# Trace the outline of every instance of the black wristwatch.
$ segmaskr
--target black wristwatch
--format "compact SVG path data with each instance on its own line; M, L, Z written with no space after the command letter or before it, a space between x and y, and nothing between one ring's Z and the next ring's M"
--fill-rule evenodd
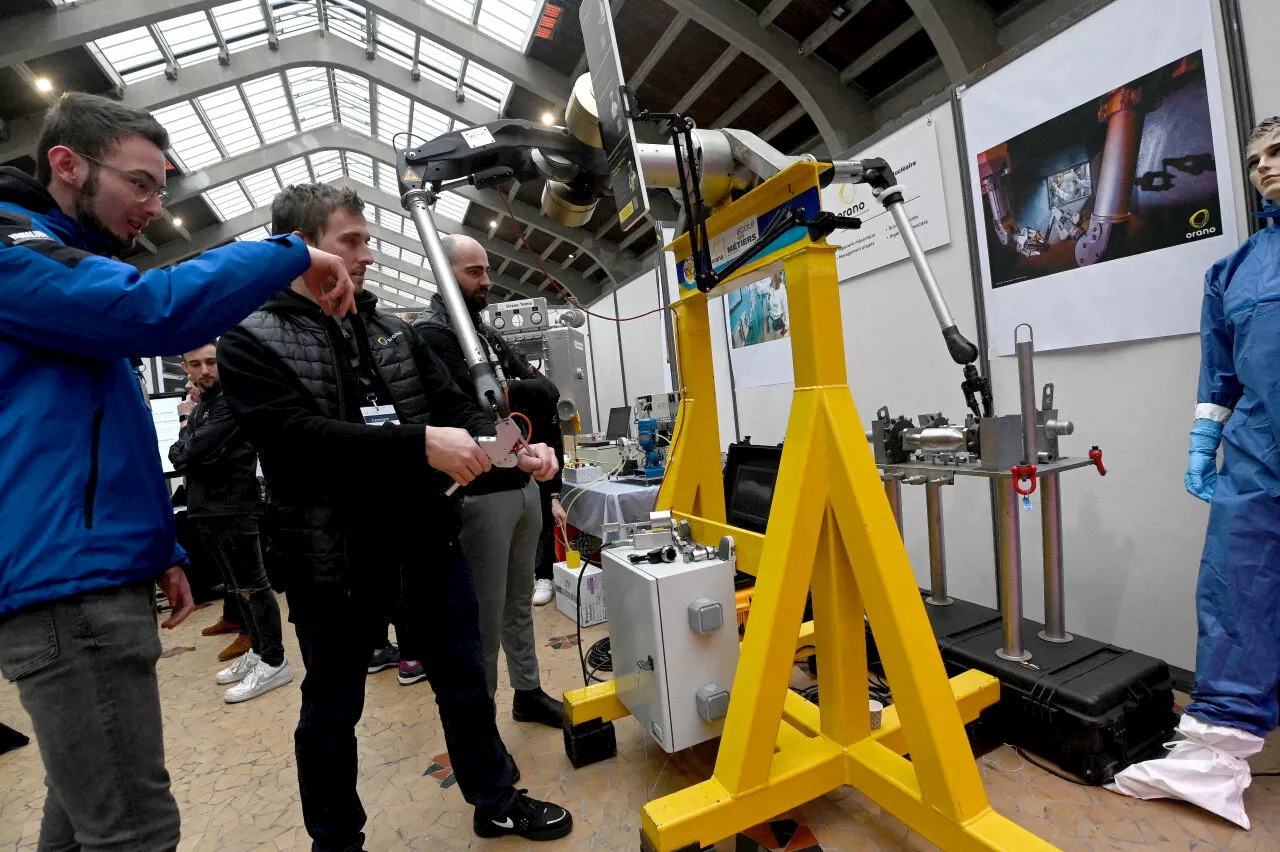
M183 414L179 416L179 422L182 423L186 422L190 416L189 414Z
M550 499L553 500L557 500L557 501L561 499L561 494L559 493L554 493L550 495Z

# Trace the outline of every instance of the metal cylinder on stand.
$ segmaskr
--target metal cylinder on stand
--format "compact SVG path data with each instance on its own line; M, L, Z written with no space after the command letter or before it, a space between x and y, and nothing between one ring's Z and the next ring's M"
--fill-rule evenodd
M1015 331L1015 351L1018 368L1020 400L1020 412L1022 420L1023 450L1023 465L1038 465L1038 440L1036 414L1036 390L1034 374L1034 351L1033 332L1029 324L1020 324ZM1018 328L1027 327L1030 335L1026 341L1017 341Z
M1045 628L1037 634L1042 640L1055 643L1064 643L1072 641L1074 637L1065 629L1061 502L1059 473L1040 477L1042 521L1042 547L1044 578L1044 598Z
M1029 661L1032 655L1022 647L1022 589L1019 514L1019 496L1015 490L1015 478L1002 476L997 480L999 527L999 567L1003 646L996 651L997 656L1010 661Z
M942 506L941 488L946 483L946 479L932 479L926 482L926 499L930 564L930 595L925 599L926 603L937 606L949 605L954 601L947 594L945 547L945 539Z
M901 537L903 531L902 490L902 480L905 476L900 473L884 473L882 477L887 498Z

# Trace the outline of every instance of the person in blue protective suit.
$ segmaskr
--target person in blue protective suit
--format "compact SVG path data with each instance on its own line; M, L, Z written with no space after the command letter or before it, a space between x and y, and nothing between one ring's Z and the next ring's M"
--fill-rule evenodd
M1208 271L1202 313L1202 360L1186 484L1189 493L1212 504L1197 586L1198 637L1195 690L1178 726L1182 737L1165 757L1131 766L1115 777L1113 790L1140 798L1177 798L1192 802L1248 829L1250 824L1243 805L1243 793L1252 780L1246 759L1261 750L1264 737L1278 725L1277 683L1280 679L1280 222L1280 148L1280 119L1266 119L1250 134L1247 151L1249 178L1265 199L1264 216L1274 222ZM1220 443L1224 454L1220 472L1216 458Z
M161 650L155 620L154 584L158 582L172 605L164 627L176 627L195 607L183 571L153 423L129 357L179 353L203 344L235 324L300 275L327 310L343 314L354 309L354 287L342 261L291 236L232 244L178 265L145 273L106 255L130 248L148 222L160 216L165 198L167 132L152 116L106 98L68 93L48 111L38 142L36 179L12 168L0 168L0 570L0 673L15 684L39 745L47 786L38 848L168 852L179 844L179 814L165 766L161 708L155 666Z

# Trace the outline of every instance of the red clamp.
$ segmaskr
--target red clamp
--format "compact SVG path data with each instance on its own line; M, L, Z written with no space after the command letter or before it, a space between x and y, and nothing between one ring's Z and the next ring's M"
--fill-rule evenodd
M1035 465L1019 465L1013 467L1011 470L1013 477L1013 483L1016 493L1023 496L1029 496L1035 492L1037 483L1037 469ZM1030 486L1027 490L1023 490L1019 482L1024 479L1030 479Z
M1103 454L1101 450L1098 446L1094 446L1088 454L1088 456L1095 464L1100 475L1107 476L1107 470L1103 463Z

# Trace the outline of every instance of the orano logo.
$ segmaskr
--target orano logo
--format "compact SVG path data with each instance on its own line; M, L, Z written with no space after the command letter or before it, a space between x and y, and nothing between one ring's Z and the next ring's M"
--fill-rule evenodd
M1186 239L1190 239L1202 236L1216 234L1217 230L1216 226L1207 227L1211 217L1209 209L1200 209L1191 215L1189 222L1193 230L1186 234Z

